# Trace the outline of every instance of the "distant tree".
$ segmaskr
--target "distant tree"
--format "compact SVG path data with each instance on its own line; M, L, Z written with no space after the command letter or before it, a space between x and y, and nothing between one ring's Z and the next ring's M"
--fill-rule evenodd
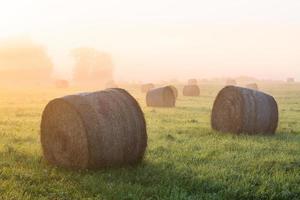
M81 48L77 48L72 50L71 54L72 54L75 60L75 64L73 74L74 81L78 83L92 83L103 84L110 80L112 80L113 76L113 63L110 55L106 53L97 51L96 49L92 48L83 47Z
M53 64L51 60L48 56L46 51L44 47L35 43L29 39L15 39L11 40L4 41L0 43L0 80L6 80L22 82L22 81L38 83L42 81L49 80L53 66Z

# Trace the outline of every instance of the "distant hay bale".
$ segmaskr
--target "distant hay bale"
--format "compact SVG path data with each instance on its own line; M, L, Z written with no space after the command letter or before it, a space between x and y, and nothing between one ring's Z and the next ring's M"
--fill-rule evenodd
M293 78L287 78L287 83L294 83L295 81L295 79Z
M227 79L226 81L226 85L230 85L234 86L237 85L237 84L236 80L232 79Z
M251 84L247 84L246 87L247 88L255 90L258 90L258 85L255 83L249 83Z
M147 83L149 84L144 84L141 86L141 90L143 93L147 93L147 92L155 87L155 85L151 83Z
M112 80L111 80L107 82L105 86L107 89L110 88L118 88L118 85Z
M69 82L66 80L56 80L55 83L56 88L68 88L69 86Z
M198 85L186 85L185 87L184 85L183 92L183 96L199 96L200 94L200 89Z
M176 87L172 85L167 86L170 87L172 90L176 99L177 99L178 95L178 91Z
M85 93L67 96L50 101L43 112L41 124L41 139L42 147L45 159L51 164L67 168L84 169L95 169L99 168L121 166L131 164L135 164L141 161L144 155L147 144L147 138L146 125L143 113L137 101L126 91L122 89L107 89L107 90L90 93Z
M157 88L149 90L147 93L146 98L146 102L147 106L152 107L174 107L176 102L176 98L173 91L171 87L167 86L165 87Z
M198 83L197 79L189 79L188 81L188 85L197 85Z
M238 134L242 133L253 134L274 134L276 130L278 123L278 108L275 99L271 96L262 92L245 88L238 87L232 86L227 86L220 91L216 98L213 106L211 118L211 122L212 128L218 131L225 132L229 132Z

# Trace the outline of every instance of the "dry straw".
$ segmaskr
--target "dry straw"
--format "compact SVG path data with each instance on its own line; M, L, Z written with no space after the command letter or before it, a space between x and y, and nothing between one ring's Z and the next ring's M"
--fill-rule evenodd
M287 83L294 83L295 81L295 79L293 78L287 78Z
M211 122L212 128L218 131L225 132L230 132L238 134L242 133L255 134L274 134L276 130L278 122L278 108L275 99L271 96L262 92L245 88L238 87L232 86L227 86L220 91L216 98L213 106L211 118Z
M167 87L156 88L148 91L147 95L146 96L146 100L147 106L152 107L174 107L176 102L176 98L172 89L170 86L165 86Z
M154 88L156 86L154 84L150 83L146 84L141 85L141 92L146 93L150 90Z
M95 169L99 168L121 166L131 164L135 164L141 161L144 155L147 144L147 138L146 125L143 113L136 100L126 91L122 89L107 89L107 90L90 93L86 93L67 96L50 101L43 112L41 124L41 139L42 147L45 159L51 164L58 166L69 168L84 169Z
M167 86L171 88L176 99L177 99L178 95L178 91L176 87L172 85Z
M183 96L199 96L200 94L200 89L198 85L186 85L185 87L184 85L183 92Z

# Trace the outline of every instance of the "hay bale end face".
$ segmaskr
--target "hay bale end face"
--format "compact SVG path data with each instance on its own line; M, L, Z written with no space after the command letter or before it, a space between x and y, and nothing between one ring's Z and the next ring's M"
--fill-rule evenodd
M227 86L220 91L215 100L213 106L211 118L211 122L212 128L218 131L225 132L229 132L238 134L242 133L253 134L274 134L276 130L278 123L278 108L275 99L271 96L262 92L245 88L238 87L232 86Z
M141 92L143 93L147 93L147 92L155 87L155 85L151 83L147 83L149 84L143 84L141 87Z
M295 79L293 78L287 78L287 83L294 83L295 81Z
M135 164L141 161L144 155L147 144L147 138L146 125L143 113L137 101L126 91L122 89L107 89L107 90L90 93L86 93L67 96L50 101L44 110L42 115L41 128L41 141L44 157L51 164L67 168L84 169L94 169L106 167L111 167Z
M148 91L147 95L146 96L146 102L147 106L152 107L174 107L176 102L176 98L173 91L171 87L167 86L166 87L156 88Z
M198 83L197 79L189 79L188 81L188 85L197 85Z
M200 96L200 89L198 85L186 85L185 87L184 85L183 92L183 96Z
M172 90L176 99L177 99L178 95L178 91L176 87L172 85L167 86L170 87Z
M251 84L247 84L246 87L247 88L255 90L258 90L258 85L255 83L249 83Z

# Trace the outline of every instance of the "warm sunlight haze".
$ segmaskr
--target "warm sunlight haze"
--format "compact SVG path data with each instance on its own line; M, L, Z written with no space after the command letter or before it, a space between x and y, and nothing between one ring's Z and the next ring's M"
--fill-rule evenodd
M0 200L201 200L300 200L300 0L0 0Z
M73 63L70 53L70 49L85 46L90 46L101 51L109 52L112 56L115 64L115 75L116 80L139 81L181 79L186 79L191 76L199 78L250 76L262 79L275 79L284 80L288 77L294 77L300 80L300 2L296 0L283 1L279 0L231 0L225 1L221 0L205 1L193 0L183 1L175 0L157 1L145 1L131 0L127 1L115 0L105 1L101 0L81 1L68 0L64 1L56 0L11 0L1 2L0 11L0 39L4 40L13 38L26 37L30 38L34 41L45 46L54 63L55 74L61 77L70 78L70 73Z

